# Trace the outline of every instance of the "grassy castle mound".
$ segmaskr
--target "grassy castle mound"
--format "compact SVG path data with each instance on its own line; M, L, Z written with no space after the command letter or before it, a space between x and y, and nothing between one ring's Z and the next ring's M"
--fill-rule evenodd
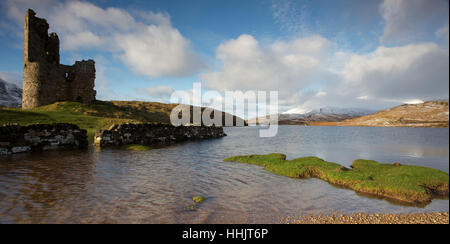
M96 131L101 130L108 129L114 124L137 123L170 123L170 112L179 104L168 104L153 102L125 101L96 101L92 104L86 104L74 102L58 102L33 109L5 108L0 107L0 125L7 124L18 124L24 126L35 124L70 123L78 125L82 129L87 130L89 141L93 143L93 138ZM243 120L233 115L233 120L235 124L237 120ZM193 107L190 106L192 121L193 115ZM222 119L225 120L225 114L223 111Z
M132 114L137 108L123 106L117 105L113 102L105 102L97 101L93 104L85 104L73 102L59 102L33 109L24 110L19 108L0 108L0 124L18 124L23 126L35 124L69 123L78 125L79 127L88 131L88 138L92 142L94 133L100 129L106 129L115 124L129 123L148 122L159 122L156 118L152 118L152 115L159 112L150 112L146 117L143 113Z
M429 203L434 197L448 197L449 191L449 174L435 169L425 167L394 164L382 164L375 161L358 159L354 161L350 169L335 163L325 161L316 157L306 157L290 160L286 160L286 156L282 154L269 154L267 155L260 155L238 156L227 158L224 161L246 163L262 166L268 171L277 174L294 178L318 178L330 183L352 189L357 192L375 195L404 202L418 204Z

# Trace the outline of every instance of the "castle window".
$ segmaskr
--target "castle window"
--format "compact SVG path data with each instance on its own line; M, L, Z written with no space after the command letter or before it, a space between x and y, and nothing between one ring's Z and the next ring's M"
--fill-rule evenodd
M66 82L71 82L71 78L69 72L65 72L64 75L64 79L65 77Z

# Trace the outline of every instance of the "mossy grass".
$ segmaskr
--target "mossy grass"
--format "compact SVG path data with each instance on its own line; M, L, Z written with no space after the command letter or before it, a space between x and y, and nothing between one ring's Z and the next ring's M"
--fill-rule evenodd
M304 157L291 160L286 160L286 156L282 154L269 154L267 155L260 155L238 156L227 158L224 161L247 163L261 166L265 169L273 173L294 178L318 178L330 183L352 189L357 192L371 194L404 202L417 204L428 203L435 197L448 197L449 193L449 174L435 169L425 167L394 164L382 164L376 161L359 159L354 161L350 169L335 163L325 161L316 157Z
M129 145L125 145L123 148L126 150L135 151L146 151L151 150L151 148L147 146L138 144L133 144Z

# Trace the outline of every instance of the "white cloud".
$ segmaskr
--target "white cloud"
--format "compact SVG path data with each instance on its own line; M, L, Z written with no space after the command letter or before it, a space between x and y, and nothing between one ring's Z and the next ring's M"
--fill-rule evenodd
M295 107L291 109L290 109L283 113L286 114L303 114L309 112L309 111L301 107Z
M165 76L181 76L190 75L194 71L201 69L203 65L196 56L190 49L190 42L182 36L178 30L174 29L170 26L164 25L160 26L150 25L142 28L138 32L126 35L118 34L115 37L117 45L122 51L121 58L123 62L136 72L152 77Z
M447 22L447 24L436 31L436 36L440 38L447 39L445 40L449 41L449 25Z
M278 90L282 93L296 91L312 82L311 78L319 69L329 44L328 40L320 36L312 36L293 40L288 42L284 41L277 41L266 47L262 47L256 39L250 35L241 35L236 39L230 40L220 45L216 51L216 57L223 62L223 66L220 71L203 74L200 78L211 88L222 90Z
M413 99L409 100L405 100L404 103L407 104L419 104L424 103L424 101L419 99Z
M5 4L6 15L17 23L23 24L25 13L26 10L30 8L35 10L46 11L47 7L47 6L51 6L56 4L59 2L56 0L7 0L2 4Z
M342 54L334 55L336 62L343 62L339 70L332 66L329 71L335 74L322 90L314 92L305 92L298 95L297 104L293 103L291 107L292 111L301 110L309 110L327 106L348 107L355 107L375 109L387 108L405 103L417 103L429 100L449 98L449 48L441 47L433 43L423 43L390 48L380 47L372 52L360 55L356 54ZM321 95L326 92L326 96Z
M449 64L449 53L448 48L443 48L433 43L425 43L423 44L415 44L392 48L380 47L373 52L362 55L352 55L341 72L344 82L350 87L355 87L360 90L361 96L366 96L380 98L413 99L429 99L448 96Z
M163 100L167 101L171 98L170 97L174 91L174 90L172 87L168 86L155 86L157 87L152 87L145 89L145 92L151 96L153 98L159 100Z
M110 8L103 9L95 5L88 2L72 1L68 1L61 9L56 18L64 22L59 22L59 25L66 26L68 22L70 22L74 20L81 23L77 26L87 27L87 25L101 27L104 29L112 29L116 30L127 31L131 27L136 24L135 20L129 13L124 10L117 8L110 7ZM73 31L81 31L78 29L73 29ZM68 15L70 16L68 19Z
M80 32L72 34L68 34L64 36L63 47L67 50L77 50L81 49L85 47L93 48L94 47L100 47L103 43L103 41L100 37L89 31L84 31L86 32Z
M111 7L104 9L88 2L80 1L70 1L60 2L52 0L37 1L33 0L19 0L15 1L9 0L6 4L9 17L16 21L17 26L23 26L23 17L27 8L33 8L39 16L47 19L51 27L51 31L57 32L60 37L62 50L107 50L119 56L121 60L135 72L150 77L182 76L194 74L203 68L203 64L191 49L190 42L175 28L171 25L170 16L166 13L145 12L141 11L132 13L123 9Z
M278 90L280 94L280 111L307 111L327 106L348 107L357 107L377 109L391 106L411 101L421 101L444 98L448 97L449 63L449 49L433 43L413 44L395 47L388 47L380 46L374 51L363 54L349 53L334 49L335 45L320 36L313 36L286 41L277 41L265 47L261 46L255 38L249 35L241 35L240 37L222 43L216 50L216 56L223 64L214 72L204 74L200 77L208 87L223 91L228 90ZM325 80L318 90L317 84L318 80Z
M448 21L448 1L444 0L384 0L380 7L381 13L385 23L384 32L380 40L384 43L405 44L420 40L424 37L429 29L434 27L436 22Z
M163 25L169 26L171 25L171 21L170 16L168 13L164 12L152 12L138 11L138 16L139 16L143 19L151 23L157 23Z

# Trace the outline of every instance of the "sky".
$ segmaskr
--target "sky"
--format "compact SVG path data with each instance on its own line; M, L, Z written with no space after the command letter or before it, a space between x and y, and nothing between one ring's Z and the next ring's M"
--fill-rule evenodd
M65 1L45 0L0 0L0 78L21 85L23 65L23 23L26 9L30 8L49 22L51 32L57 32L61 42L61 64L72 64L77 60L93 58L96 62L96 82L97 98L103 100L134 100L168 102L174 90L191 91L194 82L201 82L203 90L232 91L279 91L279 112L301 113L326 106L348 108L383 109L401 104L449 98L449 0L441 0L217 0L154 0L150 1L138 0L125 1L107 0L89 1L69 0Z

